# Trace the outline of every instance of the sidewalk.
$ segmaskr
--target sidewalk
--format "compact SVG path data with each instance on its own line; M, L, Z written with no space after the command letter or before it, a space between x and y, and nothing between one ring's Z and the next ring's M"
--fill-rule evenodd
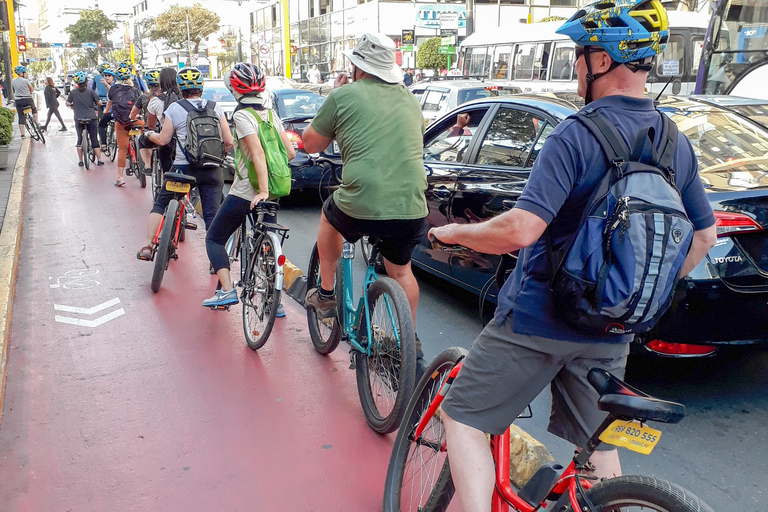
M20 138L20 134L17 123L13 123L13 138L9 146L8 165L6 169L0 169L0 229L2 227L6 212L13 177L16 164L21 152L24 140Z

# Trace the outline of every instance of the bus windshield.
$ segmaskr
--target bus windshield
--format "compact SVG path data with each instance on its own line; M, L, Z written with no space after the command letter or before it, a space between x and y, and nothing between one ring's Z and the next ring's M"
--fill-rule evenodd
M702 56L699 84L696 92L707 94L730 94L742 96L768 99L764 85L768 70L768 23L768 3L763 0L722 0L713 11L708 38ZM761 83L759 87L754 81L759 78Z

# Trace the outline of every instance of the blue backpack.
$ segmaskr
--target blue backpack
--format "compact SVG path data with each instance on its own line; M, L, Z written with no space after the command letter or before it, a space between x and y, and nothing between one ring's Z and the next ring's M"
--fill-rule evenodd
M694 228L687 216L680 193L675 184L675 173L672 167L678 136L677 126L662 113L663 129L655 141L654 127L646 127L638 134L631 152L614 126L596 110L586 109L571 117L586 126L599 143L609 163L608 171L588 202L578 230L555 252L549 230L544 234L552 279L551 286L560 317L579 331L597 335L613 334L618 335L641 333L650 330L670 305L681 270L692 243Z

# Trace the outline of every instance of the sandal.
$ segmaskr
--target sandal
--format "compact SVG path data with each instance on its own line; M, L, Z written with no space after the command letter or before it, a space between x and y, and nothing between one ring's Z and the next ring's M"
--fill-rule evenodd
M114 184L115 187L121 187L125 185L125 180L121 178L119 179L117 179Z
M154 254L155 250L153 246L148 245L141 248L137 255L136 254L137 259L145 261L152 261Z

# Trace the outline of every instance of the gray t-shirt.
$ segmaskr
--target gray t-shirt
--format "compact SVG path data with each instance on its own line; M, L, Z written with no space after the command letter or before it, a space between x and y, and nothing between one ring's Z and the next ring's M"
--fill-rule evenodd
M78 88L74 88L70 93L67 99L68 103L72 104L74 111L74 119L90 119L88 120L98 119L97 112L97 107L100 99L95 91L89 88L82 91Z
M12 80L12 84L14 95L16 99L32 98L32 94L30 90L30 82L26 78L18 77Z
M190 165L185 157L183 149L186 141L187 129L187 111L180 104L183 100L170 104L165 113L165 120L172 122L177 140L177 147L176 156L173 163L175 165ZM185 101L190 101L196 108L200 108L207 104L207 100L200 98L195 98ZM214 110L219 118L223 118L224 114L220 106L216 103Z

